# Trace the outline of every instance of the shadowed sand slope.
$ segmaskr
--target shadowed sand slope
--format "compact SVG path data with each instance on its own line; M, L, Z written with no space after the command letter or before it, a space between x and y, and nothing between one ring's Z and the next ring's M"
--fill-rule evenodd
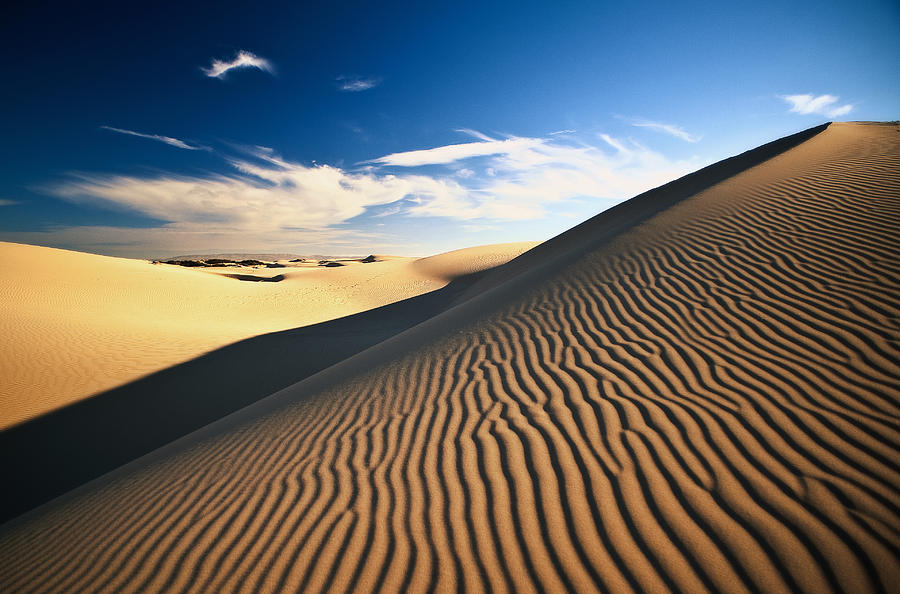
M0 490L0 519L1 523L170 442L399 333L447 309L458 295L479 278L487 251L496 258L509 258L509 244L465 249L421 260L436 277L454 278L446 287L381 307L326 322L245 339L91 397L76 402L0 432L0 477L17 488Z
M632 227L613 234L603 214L556 241L554 267L529 283L527 270L492 284L452 309L6 525L0 531L0 590L9 591L431 591L569 591L894 592L900 579L900 133L895 125L835 124L797 146L680 201Z

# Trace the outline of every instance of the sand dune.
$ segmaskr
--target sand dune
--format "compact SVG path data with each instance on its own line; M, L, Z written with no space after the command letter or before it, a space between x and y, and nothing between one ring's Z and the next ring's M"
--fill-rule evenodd
M0 429L197 356L238 340L268 332L310 325L353 314L438 289L460 275L456 271L476 272L507 261L535 243L506 244L461 250L438 261L440 265L423 268L412 258L384 257L374 264L351 263L339 268L238 269L245 277L283 277L283 283L239 282L224 276L237 274L234 268L198 270L26 245L0 242L0 366Z
M0 490L0 523L22 513L149 452L405 330L449 308L457 296L478 279L486 268L511 257L534 244L504 244L465 249L420 260L428 269L419 271L419 261L381 256L377 265L345 262L345 267L325 270L292 268L277 276L292 277L291 295L301 295L304 287L336 300L366 288L374 293L367 298L395 298L404 282L424 279L439 286L453 280L443 288L344 317L291 329L266 333L225 345L202 355L59 408L0 432L0 455L0 469L0 475L17 489ZM262 308L296 309L292 302L265 300L267 293L260 292L244 302L248 307L255 302ZM208 268L189 276L183 290L203 281L203 273L231 275L236 268ZM129 292L118 306L138 312L137 292ZM30 336L40 346L42 340L66 349L72 345L58 344L55 334ZM266 276L273 272L268 268L243 268L248 275ZM171 316L172 303L155 303L156 312ZM211 326L200 323L196 329L201 339L212 341L216 336L201 333ZM109 365L94 353L84 352L94 366ZM134 328L126 324L112 330L127 337ZM317 314L302 311L291 314L300 320ZM36 391L33 387L16 396L23 401ZM200 301L188 302L188 311L200 309ZM184 318L182 332L190 330L192 322ZM387 261L400 261L398 266L381 265ZM209 307L220 305L213 296ZM114 351L118 344L102 346ZM133 352L121 355L141 356Z
M897 125L833 124L702 171L605 213L522 256L474 285L443 313L3 526L0 530L0 589L7 591L559 591L888 592L900 581L900 129Z

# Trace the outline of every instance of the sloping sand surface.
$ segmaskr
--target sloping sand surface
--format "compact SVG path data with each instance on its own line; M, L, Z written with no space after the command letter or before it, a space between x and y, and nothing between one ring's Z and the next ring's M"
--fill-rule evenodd
M440 257L435 266L419 267L413 258L383 257L371 264L352 262L340 268L222 269L199 270L20 244L0 242L0 417L1 429L189 359L240 339L343 317L438 289L457 276L456 271L476 272L503 263L536 244L528 243L477 247ZM252 278L284 277L280 283L242 282L224 276L239 273Z
M890 592L900 583L900 137L897 125L834 124L787 150L771 158L681 200L677 193L704 178L716 180L716 166L601 215L511 263L472 288L467 300L441 314L0 528L0 591L476 591Z

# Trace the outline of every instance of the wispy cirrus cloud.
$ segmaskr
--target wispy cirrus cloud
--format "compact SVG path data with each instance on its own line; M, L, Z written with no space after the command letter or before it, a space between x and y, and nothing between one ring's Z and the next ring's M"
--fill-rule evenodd
M488 139L478 142L464 143L426 149L395 153L374 159L368 162L383 165L406 167L416 167L426 165L447 164L469 158L518 152L530 146L535 146L541 142L539 139L527 138L516 138L501 140L497 140L484 137Z
M214 59L209 67L201 69L207 77L222 78L230 71L234 69L245 68L255 68L271 74L274 73L274 67L269 61L250 52L245 50L240 50L231 61L226 61Z
M796 95L783 95L779 97L791 105L789 112L803 115L814 114L823 115L829 118L836 118L845 115L854 109L852 104L837 105L839 97L827 94L815 96L811 94L798 94Z
M181 140L163 135L149 134L104 125L99 128L118 133L162 142L171 146L187 150L208 150L208 147L197 145L191 145Z
M109 228L93 228L81 241L99 241L98 232L113 240L141 242L147 246L177 245L176 251L206 247L296 248L314 241L334 246L373 245L372 223L394 217L434 217L476 226L538 219L590 199L598 202L596 211L697 168L701 164L693 161L673 161L634 142L600 135L598 144L560 136L495 138L479 132L466 130L479 141L385 155L352 170L326 165L306 165L285 160L266 147L253 147L227 159L230 171L200 175L163 174L144 176L81 173L39 189L68 201L129 210L164 222L157 227L128 233ZM56 231L75 238L78 228ZM379 237L380 243L398 239Z
M407 208L407 215L444 217L466 221L480 219L503 221L539 219L545 216L550 205L582 198L606 200L608 205L671 180L697 168L697 162L673 161L634 142L615 139L607 135L600 135L603 145L595 146L586 142L560 141L554 138L511 137L501 140L480 135L484 141L388 155L375 160L383 166L408 167L443 165L450 169L465 159L467 168L475 173L461 180L438 177L444 183L443 192L419 195L420 200Z
M363 77L352 75L341 75L336 78L339 90L347 92L359 92L371 89L377 86L382 82L380 78L374 77Z
M643 119L639 119L631 122L633 126L645 128L671 135L687 142L694 143L698 142L702 137L691 134L680 127L672 124L662 123Z
M0 198L0 206L10 206L20 204L16 201L7 199Z

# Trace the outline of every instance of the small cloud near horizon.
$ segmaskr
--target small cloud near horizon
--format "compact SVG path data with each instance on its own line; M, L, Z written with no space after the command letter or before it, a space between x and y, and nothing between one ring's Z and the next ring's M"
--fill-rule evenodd
M230 61L225 61L214 59L208 68L200 68L206 76L221 79L231 70L239 68L256 68L270 74L274 74L274 68L269 61L245 50L239 50L234 59Z
M207 147L201 146L193 146L181 140L163 135L147 134L125 129L124 129L104 125L99 128L122 134L159 141L174 147L187 150L207 150Z
M10 206L19 204L17 201L0 198L0 206Z
M816 96L809 94L798 94L796 95L781 95L779 97L791 105L789 112L804 115L814 114L823 115L829 118L836 118L845 115L853 109L853 104L848 104L837 106L839 97L827 94Z
M339 90L347 92L359 92L371 89L377 86L381 83L381 79L374 77L364 77L345 75L341 75L336 78Z
M657 122L643 119L631 122L632 126L646 128L659 132L665 133L690 143L695 143L702 139L702 137L690 134L682 128L675 125Z

